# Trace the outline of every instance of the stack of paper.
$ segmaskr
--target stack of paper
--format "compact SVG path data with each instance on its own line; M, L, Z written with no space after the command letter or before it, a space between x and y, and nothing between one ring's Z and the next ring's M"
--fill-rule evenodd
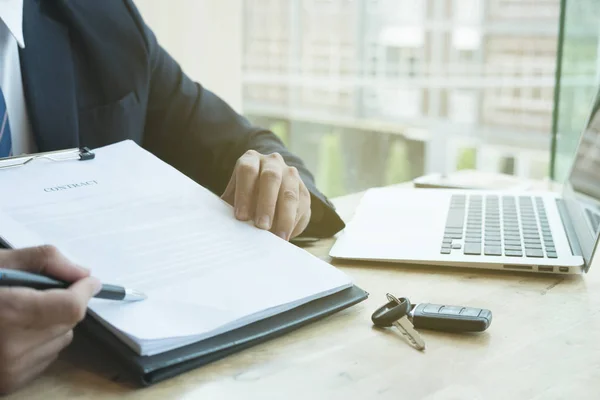
M0 170L0 187L7 188L0 199L0 236L15 248L47 243L53 244L75 261L88 268L104 282L121 285L145 292L150 297L144 302L130 303L93 299L89 308L99 320L140 355L152 355L211 337L293 308L310 301L349 288L353 284L345 274L317 258L269 233L234 218L232 208L210 192L130 141L96 150L94 161L55 161L37 160L21 168Z

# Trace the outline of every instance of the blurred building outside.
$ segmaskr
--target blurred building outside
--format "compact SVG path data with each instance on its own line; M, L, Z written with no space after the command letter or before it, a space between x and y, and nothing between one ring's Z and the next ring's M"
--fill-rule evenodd
M243 111L256 123L269 126L316 171L318 184L331 196L410 179L429 172L448 172L468 168L508 173L523 177L543 178L548 175L560 0L244 0Z
M257 124L273 130L295 152L301 156L316 175L317 185L330 197L406 180L430 172L450 172L457 169L472 168L538 178L547 176L549 170L552 115L560 5L560 0L180 0L176 4L159 0L136 0L136 4L164 47L179 61L187 74L216 93ZM567 165L587 111L586 107L597 80L600 1L567 1L569 25L561 85L561 111L559 139L562 164Z

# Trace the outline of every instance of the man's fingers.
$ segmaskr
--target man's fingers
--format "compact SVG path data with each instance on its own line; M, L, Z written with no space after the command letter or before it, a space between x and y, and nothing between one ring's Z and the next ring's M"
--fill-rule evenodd
M22 270L51 276L64 281L72 282L83 278L89 275L89 270L79 266L68 259L53 246L41 246L15 250L0 250L0 263L3 267Z
M261 229L270 230L272 226L276 208L278 196L282 181L282 173L285 165L281 156L277 152L263 158L260 172L258 193L255 217L255 225Z
M17 372L20 375L33 368L37 365L56 358L60 352L72 342L73 338L73 333L72 328L55 337L51 337L44 342L38 343L19 358L15 363L14 368Z
M76 303L73 312L73 316L79 317L79 321L81 321L85 315L87 305L91 298L97 294L101 290L102 286L101 282L97 279L93 277L89 277L76 282L69 287L68 291L72 293L75 297ZM83 313L80 307L79 306L83 307Z
M25 367L30 369L34 365L56 357L59 353L71 343L73 339L73 330L68 330L60 335L51 339L31 350L27 359L31 361Z
M37 377L51 365L58 358L58 354L55 355L35 364L29 369L27 371L22 377L19 383L18 387L22 387L25 384L31 381Z
M236 176L234 202L235 214L236 218L243 221L251 220L253 216L255 192L260 170L260 154L252 150L245 153L238 161L236 167Z
M232 206L234 205L234 200L236 177L236 170L235 168L227 186L225 190L221 196L221 198Z
M58 290L48 290L40 294L45 296L38 296L38 301L43 301L44 305L38 306L36 310L42 310L49 317L46 317L46 325L64 323L73 326L82 321L85 316L90 299L101 290L101 283L96 278L88 277L74 283L66 290L56 289Z
M60 351L71 343L73 336L73 330L58 326L46 330L42 329L36 330L12 330L13 340L3 337L0 358L0 393L6 393L16 389L42 372L51 362L55 360Z
M296 168L287 166L281 155L277 153L262 155L250 149L237 162L234 173L221 198L230 203L232 195L236 218L243 220L253 219L256 226L262 229L269 230L286 240L298 235L305 229L310 220L310 195L302 181Z
M304 214L303 215L299 220L296 225L291 235L290 234L290 239L295 237L299 235L305 230L308 225L309 224L311 215L309 209L309 212Z
M47 327L65 322L63 314L60 311L67 301L58 301L57 295L28 288L14 287L0 288L0 292L0 320L2 325L9 326L20 329L46 329ZM57 317L61 319L56 320Z
M89 277L76 282L68 290L62 289L40 291L28 288L14 287L0 289L0 323L25 329L42 329L52 326L65 324L72 327L82 320L85 315L89 299L100 290L101 284L97 279Z
M295 224L294 228L289 238L290 239L295 237L302 233L305 230L309 223L311 218L311 197L310 193L302 181L300 179L300 188L299 192L300 196L300 202Z
M310 222L311 216L311 203L310 194L308 190L304 185L301 185L300 194L300 201L301 205L299 209L299 217L297 221L294 229L289 238L293 238L301 234L306 228Z
M300 182L297 170L293 167L288 167L284 173L284 177L280 189L276 209L276 218L272 230L275 234L285 240L289 240L290 235L294 228L296 223L300 198L299 190Z
M31 354L35 353L37 348L66 335L72 330L73 326L69 324L60 324L47 327L33 327L30 329L23 329L15 326L13 330L9 333L12 335L18 335L18 341L13 342L12 350L14 350L13 356L21 358L20 357L25 354Z

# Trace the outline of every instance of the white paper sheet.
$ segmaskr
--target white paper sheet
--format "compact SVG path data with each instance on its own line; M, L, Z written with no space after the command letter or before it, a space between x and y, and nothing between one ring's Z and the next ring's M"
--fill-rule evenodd
M141 355L151 355L226 331L278 313L306 302L351 286L351 280L339 270L271 234L234 219L232 208L216 196L130 141L96 150L97 158L91 161L71 161L55 162L40 160L21 168L0 171L0 187L7 188L0 197L0 235L20 248L21 243L29 245L41 242L53 244L77 262L91 269L103 282L122 285L145 292L149 297L145 302L129 303L93 299L90 308L106 324L121 331L119 335ZM12 230L2 223L2 217L12 220Z

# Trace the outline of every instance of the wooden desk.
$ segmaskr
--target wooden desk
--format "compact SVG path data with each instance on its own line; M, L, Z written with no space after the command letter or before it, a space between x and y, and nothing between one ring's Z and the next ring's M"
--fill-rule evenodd
M14 399L211 399L454 399L545 399L600 399L600 266L593 267L588 275L574 278L534 276L524 273L496 272L402 265L373 265L353 263L334 263L353 278L358 285L370 292L370 298L357 306L285 336L149 388L138 390L110 380L110 376L86 371L66 361L60 361L29 387L10 397ZM434 302L491 308L494 317L491 327L484 334L462 335L421 331L428 347L424 354L412 348L394 333L373 329L370 320L371 313L384 302L388 291L411 298L415 302ZM361 196L355 195L336 200L340 214L349 216ZM308 250L325 259L334 239L323 241Z

